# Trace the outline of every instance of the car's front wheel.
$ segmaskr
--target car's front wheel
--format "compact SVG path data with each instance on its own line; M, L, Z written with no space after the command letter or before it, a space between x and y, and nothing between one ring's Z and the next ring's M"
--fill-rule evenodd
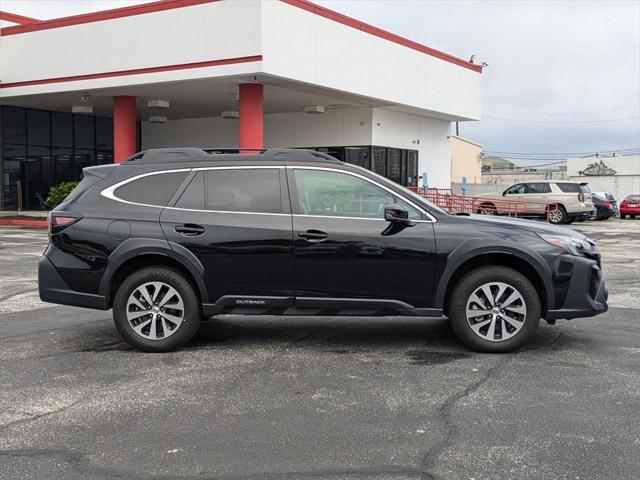
M134 272L122 282L115 295L113 305L113 315L116 327L125 341L138 350L149 352L162 352L174 350L188 343L197 331L201 320L201 311L199 298L190 281L181 273L175 269L164 267L147 267Z
M465 345L477 351L498 353L511 351L524 344L534 335L541 317L541 304L539 296L534 286L524 275L513 269L501 266L488 266L479 268L464 276L454 288L449 299L449 315L454 332Z

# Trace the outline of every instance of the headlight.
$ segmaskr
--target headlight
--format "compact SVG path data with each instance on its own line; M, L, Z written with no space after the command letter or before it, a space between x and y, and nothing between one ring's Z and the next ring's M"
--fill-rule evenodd
M548 243L561 248L572 254L577 256L590 255L596 255L597 250L594 242L588 239L583 240L579 238L563 235L558 235L540 234L539 236Z

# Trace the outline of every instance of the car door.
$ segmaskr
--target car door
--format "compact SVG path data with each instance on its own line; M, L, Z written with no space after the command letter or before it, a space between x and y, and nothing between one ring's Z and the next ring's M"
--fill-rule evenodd
M503 196L507 202L498 209L505 214L519 214L524 213L525 207L523 202L524 198L525 186L524 184L515 184L504 191Z
M188 185L174 202L161 213L161 224L168 241L190 251L202 263L209 301L228 306L286 307L293 305L294 283L294 262L291 217L284 168L276 167L216 167L193 170Z
M383 185L357 173L322 167L288 167L287 171L293 216L297 292L296 306L324 308L394 308L431 307L435 272L435 245L433 219ZM409 211L412 225L397 229L392 228L392 224L384 220L384 206L400 202Z

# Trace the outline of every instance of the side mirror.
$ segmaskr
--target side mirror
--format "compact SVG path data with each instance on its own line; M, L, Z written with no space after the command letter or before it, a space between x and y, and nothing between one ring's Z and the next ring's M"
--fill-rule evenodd
M384 211L384 220L391 222L406 221L409 216L409 212L400 204L395 203L390 205L385 206Z

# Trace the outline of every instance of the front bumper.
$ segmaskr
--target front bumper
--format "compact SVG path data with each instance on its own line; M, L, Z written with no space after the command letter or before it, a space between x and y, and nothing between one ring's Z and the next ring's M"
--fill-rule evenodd
M40 299L45 302L67 305L104 310L109 308L105 297L100 295L91 294L75 291L70 288L52 263L47 257L43 255L40 260L38 266L38 282Z
M561 308L548 311L544 318L548 320L581 318L586 317L591 317L606 312L608 309L607 301L608 297L608 289L606 283L602 277L602 271L595 261L584 259L580 259L574 263L574 269L571 278L566 297Z

